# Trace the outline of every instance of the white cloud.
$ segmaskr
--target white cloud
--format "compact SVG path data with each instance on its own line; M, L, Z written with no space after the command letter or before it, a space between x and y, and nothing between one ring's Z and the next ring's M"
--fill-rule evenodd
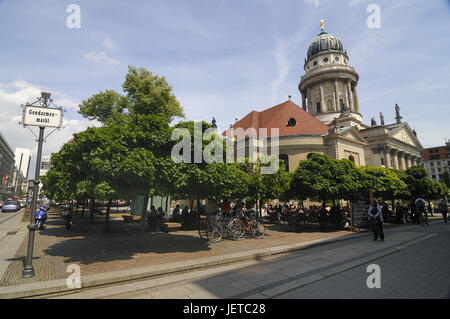
M350 0L350 4L349 2L350 7L356 6L357 5L363 2L363 0Z
M315 8L319 7L320 4L323 3L323 0L304 0L305 3L309 5L313 5ZM352 7L358 5L364 1L365 0L349 0L349 6ZM332 1L332 2L334 5L336 1ZM329 1L329 0L325 2L327 2L328 5Z
M84 55L84 57L86 60L100 63L115 64L117 64L119 61L111 57L108 57L104 51L94 52L95 51L90 51Z
M109 38L105 38L102 43L102 47L103 46L108 49L112 50L116 49L115 48L113 41Z
M281 97L279 92L280 88L286 81L291 71L292 59L292 54L298 46L305 42L305 38L306 32L297 32L293 37L277 42L273 54L277 67L277 77L270 83L271 89L271 104L286 100L289 92L282 92ZM290 83L289 85L290 89L292 87Z
M271 104L275 103L278 99L278 92L280 87L285 81L288 76L291 69L290 61L288 57L289 53L292 49L291 43L287 41L278 42L273 54L274 56L278 71L278 76L270 83L272 92L271 99Z
M320 0L305 0L306 3L310 5L314 5L315 9L316 8L319 6L320 2Z
M8 83L0 83L0 116L2 123L0 130L9 145L13 151L18 147L27 148L32 150L32 158L30 168L31 178L34 174L34 167L36 158L37 148L36 138L29 129L18 124L22 119L22 113L21 104L31 103L37 100L41 91L53 91L41 86L28 83L25 81L18 80ZM51 153L58 152L62 145L71 139L73 134L84 130L90 126L99 126L98 122L85 119L80 117L80 119L76 119L65 117L63 121L64 128L56 131L46 138L43 148L43 155L50 155ZM72 98L62 92L57 92L51 96L55 101L56 105L71 109L77 108L78 103ZM51 132L51 129L45 129L45 137ZM38 130L34 127L30 128L36 135Z

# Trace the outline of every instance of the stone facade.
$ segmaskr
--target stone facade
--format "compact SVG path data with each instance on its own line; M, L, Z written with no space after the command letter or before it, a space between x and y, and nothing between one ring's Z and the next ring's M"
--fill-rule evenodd
M381 113L379 126L374 118L370 126L363 123L358 96L358 87L359 75L349 63L349 58L340 40L323 30L309 46L304 65L305 74L301 78L298 87L302 97L302 108L289 101L260 112L253 111L233 125L233 129L241 128L245 130L252 128L279 128L279 154L288 166L289 171L295 170L301 160L307 159L310 154L315 153L325 154L334 159L349 159L359 167L363 166L386 167L404 170L412 166L422 164L421 155L423 148L415 133L407 123L402 123L399 106L395 104L396 123L386 125L384 117ZM251 150L248 145L242 146L247 156L251 153L257 156L262 154ZM295 124L288 128L290 121Z

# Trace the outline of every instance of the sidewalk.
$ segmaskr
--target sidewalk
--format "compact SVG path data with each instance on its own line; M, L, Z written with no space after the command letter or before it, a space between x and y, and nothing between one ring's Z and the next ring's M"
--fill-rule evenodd
M2 213L0 223L0 278L2 278L8 267L11 262L11 258L15 256L16 252L26 237L28 233L28 231L26 227L27 223L21 221L23 214L23 210L18 211L20 212L14 213Z
M124 224L120 215L113 215L109 234L103 231L103 216L97 216L92 224L87 213L83 220L78 216L74 218L73 230L66 230L58 209L49 211L48 227L36 233L33 265L37 275L30 279L21 279L22 259L26 254L27 238L24 239L0 281L0 298L20 297L39 292L43 293L66 290L65 281L67 277L66 269L69 264L76 264L80 267L83 287L136 278L145 278L156 275L263 257L283 253L333 241L343 240L357 236L368 236L366 232L352 234L347 231L295 233L286 232L284 225L267 225L264 240L249 239L241 241L226 240L216 244L200 239L197 231L178 230L168 233L145 233L141 224ZM411 227L399 225L394 227ZM2 250L0 255L4 257Z

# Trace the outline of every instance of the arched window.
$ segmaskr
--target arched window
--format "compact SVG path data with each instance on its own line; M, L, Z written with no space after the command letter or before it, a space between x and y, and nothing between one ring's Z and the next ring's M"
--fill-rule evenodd
M327 110L329 111L333 111L332 102L333 101L329 100L327 102Z
M316 103L317 113L321 113L321 103L319 102Z
M355 159L353 155L350 155L349 158L349 160L353 162L355 165Z
M341 111L344 111L345 109L344 100L342 99L338 100L340 101L340 107Z
M288 173L289 169L289 160L288 155L284 154L280 154L279 157L280 160L283 160L285 168L285 169Z

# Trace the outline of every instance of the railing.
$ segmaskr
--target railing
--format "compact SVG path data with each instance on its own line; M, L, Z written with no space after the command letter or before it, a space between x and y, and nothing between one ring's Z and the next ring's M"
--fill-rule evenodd
M340 70L338 71L344 70L348 70L356 72L354 67L346 65L345 66L341 65L339 66L320 66L316 67L310 71L309 72L307 75L309 76L313 74L317 73L324 70ZM302 80L306 75L306 74L301 76Z

